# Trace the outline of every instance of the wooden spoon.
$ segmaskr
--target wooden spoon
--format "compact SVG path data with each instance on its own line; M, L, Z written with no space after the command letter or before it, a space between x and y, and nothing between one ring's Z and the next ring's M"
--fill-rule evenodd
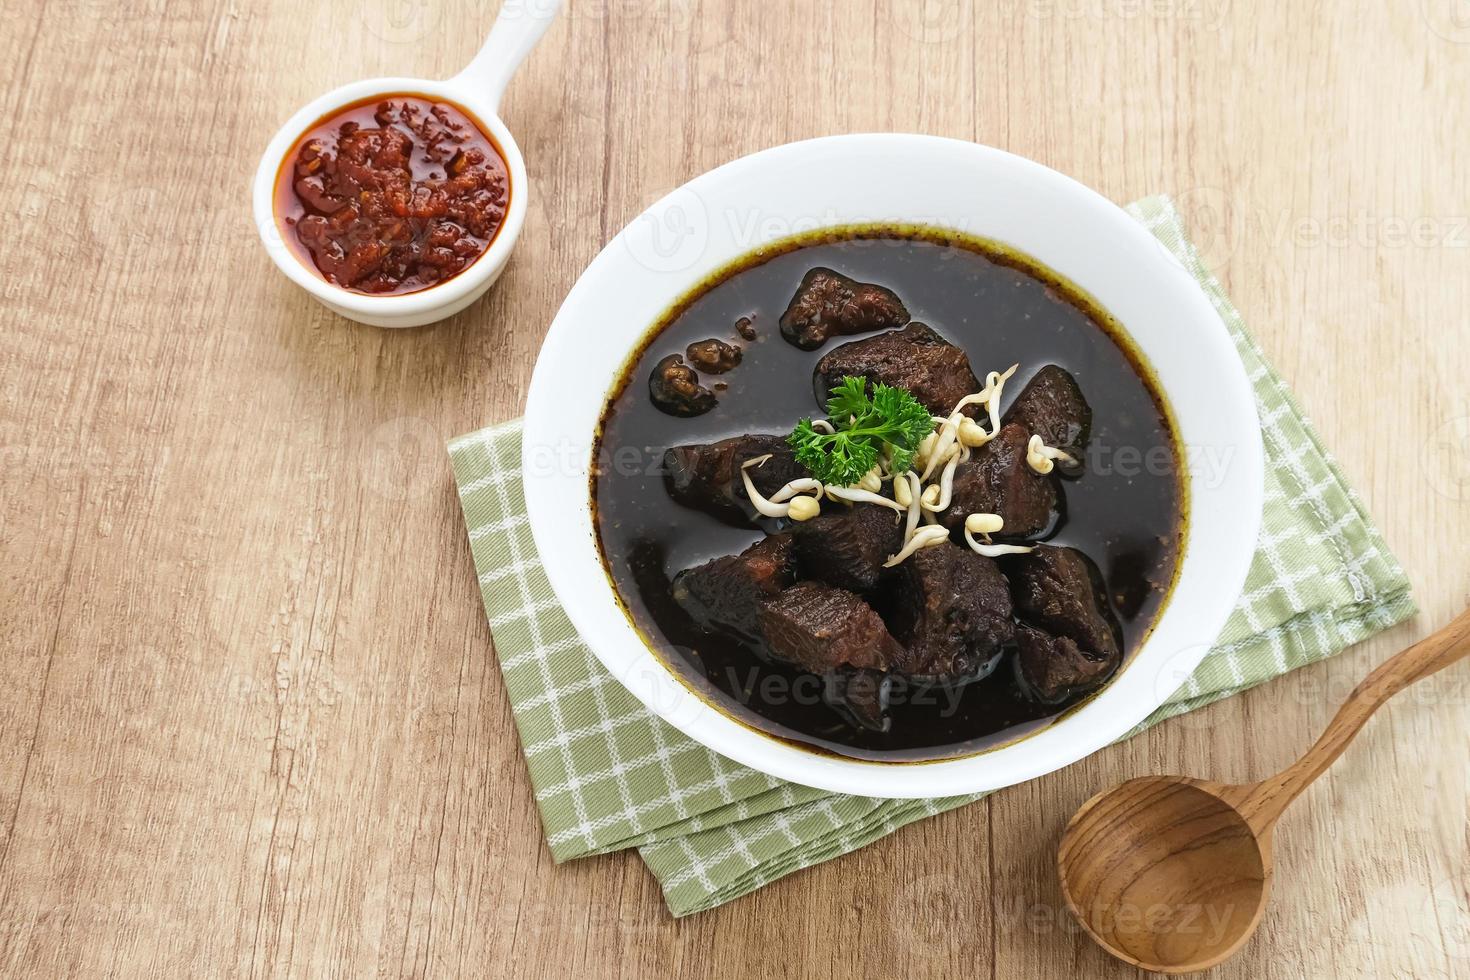
M1275 776L1254 785L1226 785L1173 775L1132 779L1089 800L1072 819L1063 836L1057 861L1067 905L1090 935L1114 956L1145 969L1169 974L1206 970L1233 955L1254 933L1266 908L1272 871L1272 828L1287 806L1332 764L1377 709L1400 690L1470 655L1470 614L1469 610L1441 630L1385 662L1354 690L1319 740L1299 760Z

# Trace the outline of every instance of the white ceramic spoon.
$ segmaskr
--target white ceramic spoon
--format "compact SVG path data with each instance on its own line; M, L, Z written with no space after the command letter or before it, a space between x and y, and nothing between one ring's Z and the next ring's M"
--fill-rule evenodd
M437 321L460 311L484 294L504 270L525 218L529 188L524 160L518 145L498 115L499 102L513 74L552 23L563 0L506 0L483 47L464 70L447 81L394 77L367 79L339 87L304 106L276 133L263 155L253 185L254 216L263 244L280 271L329 308L359 322L382 327L410 327ZM369 295L346 290L328 282L288 246L275 212L276 181L286 157L313 125L347 106L379 96L407 93L448 101L466 112L501 151L510 177L510 200L504 222L485 253L463 272L432 288L400 295Z

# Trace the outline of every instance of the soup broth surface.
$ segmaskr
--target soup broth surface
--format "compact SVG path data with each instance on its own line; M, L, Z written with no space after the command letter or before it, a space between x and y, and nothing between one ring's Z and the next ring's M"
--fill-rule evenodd
M1005 408L1038 369L1054 363L1072 373L1092 409L1092 432L1082 477L1064 482L1062 515L1042 540L1079 549L1096 563L1125 640L1124 667L1154 623L1174 579L1182 537L1184 504L1174 432L1149 372L1108 315L1062 279L991 243L921 229L861 228L810 236L764 249L702 285L664 317L629 363L605 410L593 482L596 528L606 569L633 622L659 657L677 670L688 686L742 722L775 737L843 756L892 761L934 759L974 753L1037 731L1090 695L1057 705L1040 704L1021 693L1010 659L989 677L956 687L907 688L891 709L892 728L883 734L851 725L822 702L820 680L789 665L770 661L731 636L703 631L670 597L670 581L679 571L746 548L763 536L760 530L735 528L670 500L659 463L665 448L749 433L788 433L801 418L822 418L825 393L814 390L813 368L825 351L875 334L835 337L819 350L804 352L783 340L777 324L807 270L820 266L895 290L913 316L965 350L977 377L1020 364L1006 388ZM649 400L647 377L658 360L711 337L741 346L744 358L736 368L702 383L724 383L716 409L694 418L676 418L659 411ZM748 316L756 339L741 337L735 324Z

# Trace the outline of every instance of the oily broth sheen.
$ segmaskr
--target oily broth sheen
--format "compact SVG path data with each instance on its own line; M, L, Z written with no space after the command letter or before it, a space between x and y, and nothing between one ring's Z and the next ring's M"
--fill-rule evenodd
M664 448L754 432L786 433L802 418L823 415L811 375L818 359L835 346L875 334L835 338L817 351L802 352L782 339L777 322L805 272L819 265L895 290L912 315L966 350L977 377L1019 362L1019 371L1006 385L1006 406L1040 367L1054 362L1073 374L1094 412L1086 474L1063 484L1064 513L1045 540L1081 549L1102 569L1130 658L1157 618L1174 579L1184 531L1184 495L1173 428L1150 373L1108 315L1062 278L992 243L929 229L868 226L819 232L765 248L708 278L663 316L630 359L604 411L591 490L600 551L621 602L652 650L699 694L751 728L823 752L882 761L917 761L971 754L1026 736L1053 722L1088 696L1058 705L1039 705L1020 696L1009 661L990 677L955 690L909 691L909 702L893 707L890 733L854 729L819 700L820 684L793 668L766 660L736 639L701 632L668 596L674 574L714 557L739 552L763 536L760 530L734 528L669 500L658 467ZM742 364L724 375L702 377L705 386L724 381L718 408L694 419L676 419L657 410L647 396L647 376L658 359L711 336L742 346ZM752 318L757 340L740 339L734 325L743 315Z

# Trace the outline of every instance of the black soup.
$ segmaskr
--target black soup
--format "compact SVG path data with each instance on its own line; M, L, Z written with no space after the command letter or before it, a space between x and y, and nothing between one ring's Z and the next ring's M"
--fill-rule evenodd
M924 228L862 226L802 236L764 249L720 272L665 315L632 357L605 409L592 486L600 553L628 614L655 652L701 695L754 729L822 751L869 760L910 761L971 754L1038 731L1105 686L1147 636L1173 584L1184 528L1185 501L1175 435L1151 374L1107 314L1061 278L992 243ZM896 400L925 404L933 429L911 463L901 435L877 442L876 464L864 480L840 485L828 462L794 453L788 438L801 420L814 420L810 439L832 453L854 441L824 434L868 432ZM853 403L874 406L870 418L827 413L828 390L846 384ZM997 397L974 399L951 415L961 396L993 392Z

